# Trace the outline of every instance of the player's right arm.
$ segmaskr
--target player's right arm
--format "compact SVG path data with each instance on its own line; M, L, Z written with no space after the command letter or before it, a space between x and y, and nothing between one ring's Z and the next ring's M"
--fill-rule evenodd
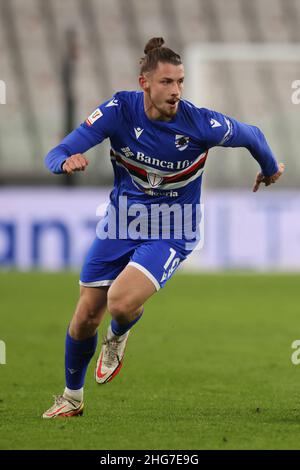
M88 117L86 121L64 138L59 145L53 148L45 157L45 164L48 169L55 174L59 174L64 173L71 174L76 171L84 171L89 162L83 154L91 148L100 143L106 138L111 137L115 132L118 126L120 118L120 101L114 97L113 99L106 102L100 106Z
M89 161L84 155L79 153L66 158L61 167L63 172L68 174L72 174L73 172L80 171L84 171L89 162Z

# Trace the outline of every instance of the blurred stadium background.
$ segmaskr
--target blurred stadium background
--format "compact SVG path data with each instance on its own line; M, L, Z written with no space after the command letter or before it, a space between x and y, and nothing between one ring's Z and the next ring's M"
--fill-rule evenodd
M300 53L300 0L0 0L0 262L1 320L0 338L7 344L7 364L0 369L5 386L0 389L0 409L3 413L0 425L0 448L106 448L220 448L284 448L299 447L298 413L293 414L296 379L289 358L297 320L300 259L299 127L300 123L299 71ZM69 177L52 175L44 168L44 156L60 139L81 122L102 102L119 90L137 89L138 63L147 40L154 36L163 36L168 46L181 54L186 68L185 97L198 105L214 109L261 128L279 161L286 163L286 173L277 185L251 192L258 165L245 149L211 149L204 175L205 240L203 249L190 257L183 269L199 271L199 277L177 274L164 291L149 301L149 312L130 346L123 377L102 394L105 407L96 398L98 391L87 388L95 401L86 424L71 423L68 429L78 433L78 442L57 427L43 426L42 434L36 420L63 383L63 334L77 298L77 273L94 234L98 207L106 202L113 181L107 142L89 152L90 164L86 172ZM217 273L229 269L252 271L245 277ZM104 417L106 436L99 440L99 414ZM109 421L112 396L118 407L115 421ZM126 404L118 402L120 382L129 398ZM55 274L19 273L33 269L63 271ZM193 331L182 320L182 311L188 312ZM258 271L279 272L278 277L258 275ZM162 355L171 377L167 377L160 361ZM200 274L203 269L217 271L215 275ZM169 339L169 327L172 331L175 343ZM174 358L182 376L177 376ZM293 423L293 437L288 426ZM267 408L267 415L258 414Z
M200 50L211 44L273 44L291 46L300 41L300 5L298 0L199 0L112 0L108 2L104 0L0 0L0 15L1 79L7 84L7 104L1 107L1 183L62 185L66 181L62 178L54 178L44 168L43 157L63 136L69 124L65 114L67 98L74 108L74 122L69 123L72 128L83 120L98 104L107 99L117 90L137 88L138 60L149 37L163 35L169 46L180 53L185 61L187 50L193 45ZM199 96L192 96L187 83L185 93L186 98L197 99L197 104L210 107L234 116L238 119L262 124L278 158L289 159L299 170L297 122L299 110L291 101L291 83L299 77L299 62L282 57L282 61L269 63L250 60L245 63L225 61L212 62L201 71L205 78L199 84ZM244 186L249 176L244 167L245 159L232 157L230 163L219 169L218 159L214 158L207 173L211 187ZM111 170L106 148L100 146L94 153L96 158L92 171L73 179L76 185L100 185L111 182ZM280 185L285 187L298 186L297 171L290 171ZM72 88L66 97L66 67L72 67ZM188 64L187 82L194 71Z
M299 105L292 101L293 92L298 101L297 89L291 88L299 76L300 2L296 0L192 0L110 0L0 0L0 80L5 84L6 102L0 105L0 165L1 203L0 265L27 269L33 267L49 268L78 267L93 235L91 227L96 220L96 207L105 201L113 179L107 141L89 152L91 164L87 172L70 177L51 175L44 166L44 156L65 135L85 119L98 104L112 96L114 92L124 89L137 89L138 59L142 56L145 43L152 36L163 36L169 46L180 53L186 66L185 97L200 106L208 107L261 127L279 161L287 162L287 171L279 185L253 196L251 188L258 166L245 149L211 149L204 177L206 217L206 249L188 262L197 269L239 267L266 269L298 269L300 263L299 236L297 232L299 168L298 147L299 123ZM71 250L68 239L75 237L71 211L73 198L84 201L76 204L77 220L81 222L81 245ZM63 245L57 252L62 254L55 258L55 249L43 249L43 257L39 256L37 243ZM254 251L247 255L250 235L256 238ZM26 214L31 223L25 228ZM242 216L245 222L242 227L238 220ZM232 238L233 248L228 245ZM241 246L237 251L237 240Z

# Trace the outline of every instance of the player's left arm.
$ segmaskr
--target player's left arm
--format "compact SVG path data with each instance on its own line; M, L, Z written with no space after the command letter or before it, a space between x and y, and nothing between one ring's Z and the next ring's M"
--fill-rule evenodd
M253 192L258 191L261 182L268 186L277 181L284 171L285 167L283 163L278 164L269 146L263 133L258 127L243 123L214 111L209 111L207 118L209 122L210 126L208 133L210 142L208 146L241 147L245 147L260 165L261 170L257 175L253 188Z

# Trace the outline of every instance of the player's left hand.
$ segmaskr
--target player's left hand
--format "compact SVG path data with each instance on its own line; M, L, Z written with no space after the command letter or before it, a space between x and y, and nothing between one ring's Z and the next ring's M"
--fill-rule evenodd
M284 163L280 163L278 172L277 172L271 176L265 176L260 172L257 174L255 183L253 187L253 192L257 192L261 183L264 183L266 187L277 181L283 173L285 169L285 165Z

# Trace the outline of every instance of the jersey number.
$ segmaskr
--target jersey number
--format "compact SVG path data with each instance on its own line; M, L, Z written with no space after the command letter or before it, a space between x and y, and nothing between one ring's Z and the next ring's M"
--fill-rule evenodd
M175 270L178 266L180 262L180 258L179 257L175 258L176 252L177 251L172 248L170 248L170 255L167 260L163 267L164 267L164 272L163 274L160 282L162 282L167 279L169 279ZM172 262L172 264L170 268L169 267Z

